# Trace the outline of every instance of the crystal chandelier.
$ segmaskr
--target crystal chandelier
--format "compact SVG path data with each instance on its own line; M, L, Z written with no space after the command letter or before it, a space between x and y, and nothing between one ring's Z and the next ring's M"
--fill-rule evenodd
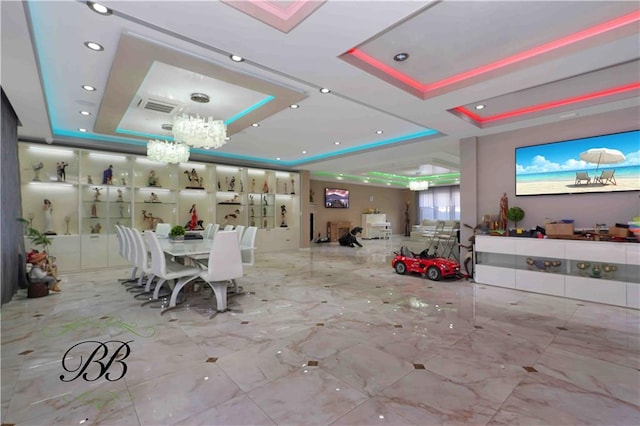
M189 160L190 149L189 146L182 143L175 143L167 141L157 140L149 140L147 144L147 158L152 161L168 163L176 163L185 162Z
M222 120L216 120L212 117L190 116L186 114L174 117L173 130L173 135L176 142L180 142L195 147L208 149L212 148L216 149L226 144L226 126ZM209 103L209 96L202 93L192 93L190 99L198 103Z
M409 185L410 190L415 191L420 191L427 190L429 187L429 181L411 181L410 180Z

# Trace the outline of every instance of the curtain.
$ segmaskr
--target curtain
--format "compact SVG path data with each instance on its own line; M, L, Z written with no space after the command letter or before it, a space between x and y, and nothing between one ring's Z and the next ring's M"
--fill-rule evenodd
M418 196L419 208L419 222L425 219L440 220L460 220L460 190L459 186L449 186L445 187L434 187L424 191L420 191Z
M1 171L2 177L0 185L0 200L2 207L2 212L0 218L1 264L1 304L8 303L21 286L26 286L24 251L23 226L17 222L17 218L22 217L22 207L18 155L17 130L19 124L18 119L5 94L0 87L1 103L1 138L0 142L1 148Z

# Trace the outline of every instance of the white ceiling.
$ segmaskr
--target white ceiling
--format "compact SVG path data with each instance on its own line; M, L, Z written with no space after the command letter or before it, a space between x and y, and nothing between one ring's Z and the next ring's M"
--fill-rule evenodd
M584 116L638 105L638 87L619 93L480 126L449 112L456 107L472 108L481 101L489 106L483 113L488 115L579 96L625 84L633 86L640 80L638 23L639 3L627 1L514 2L449 1L437 2L397 1L326 1L286 33L224 3L212 1L103 1L115 13L103 17L79 1L2 2L2 86L21 121L20 136L29 140L86 146L100 145L106 149L144 152L144 139L93 130L98 118L110 117L129 131L167 135L158 125L171 122L172 117L134 108L138 98L152 96L176 101L189 113L209 113L225 120L279 90L298 96L300 108L294 110L271 102L239 119L232 129L232 140L218 151L197 153L194 157L220 163L245 163L273 168L310 170L329 180L333 174L360 175L373 171L414 177L420 164L433 164L452 169L459 168L458 140L563 120L568 111ZM356 64L348 54L355 47L391 69L426 85L575 34L605 24L606 30L557 49L429 93L415 94L380 71ZM151 68L124 54L120 44L128 36L156 49L185 56L178 66L157 60ZM230 72L261 87L234 84L216 75ZM212 100L201 107L188 100L191 92L206 92ZM108 99L118 97L132 107L119 116ZM113 82L130 70L131 90ZM89 51L82 43L92 40L105 46L102 52ZM402 51L411 54L406 62L393 62L392 56ZM209 75L193 71L196 63L212 68ZM227 56L232 53L245 57L244 63L233 63ZM82 91L81 84L95 85L97 92ZM250 127L253 117L259 117L259 128ZM330 95L320 94L319 87L331 88ZM621 17L627 20L617 26L610 22ZM88 118L79 114L81 109L93 113ZM90 130L85 134L78 133L80 127ZM261 9L256 17L269 15Z

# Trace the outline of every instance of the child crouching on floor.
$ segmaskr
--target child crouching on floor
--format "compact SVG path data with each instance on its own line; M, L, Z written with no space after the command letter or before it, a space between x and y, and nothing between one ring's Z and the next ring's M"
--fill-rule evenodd
M33 265L29 274L30 281L33 283L46 283L50 291L60 292L61 290L58 284L62 280L59 280L54 276L49 273L50 268L48 266L46 253L36 253L30 256L29 262Z

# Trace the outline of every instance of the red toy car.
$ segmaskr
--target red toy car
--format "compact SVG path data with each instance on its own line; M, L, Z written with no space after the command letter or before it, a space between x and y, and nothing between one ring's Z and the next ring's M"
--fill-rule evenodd
M417 255L405 247L401 247L400 252L393 252L397 255L392 259L391 265L397 274L405 274L409 272L419 273L431 280L438 281L444 278L461 278L460 267L459 263L449 258L437 257L428 254L426 250Z

